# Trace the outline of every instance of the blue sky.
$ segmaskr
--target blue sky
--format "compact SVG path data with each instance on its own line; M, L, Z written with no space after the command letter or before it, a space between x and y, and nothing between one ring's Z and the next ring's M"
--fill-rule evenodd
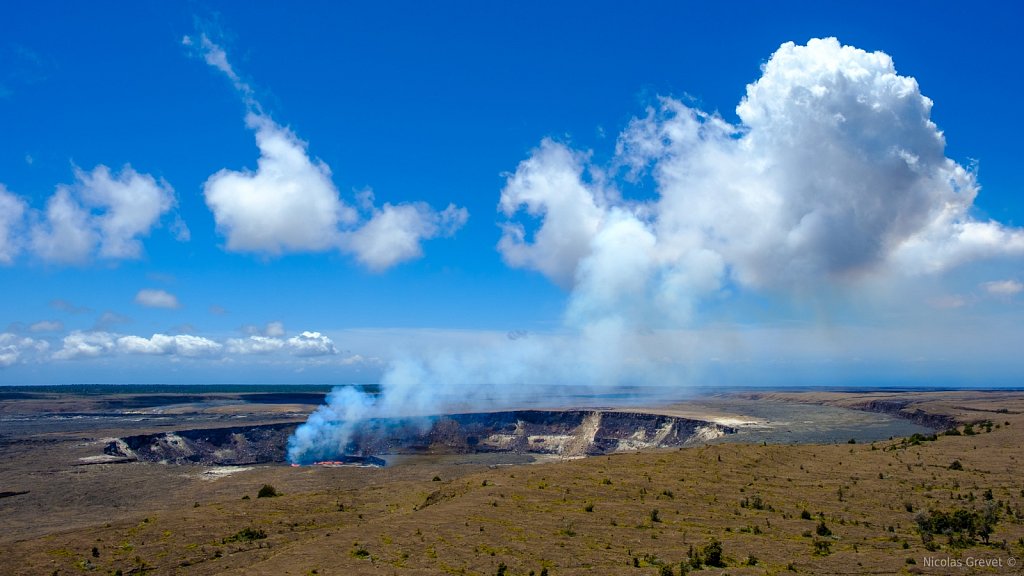
M0 25L0 367L0 383L143 382L334 383L391 381L508 383L549 377L570 383L654 381L682 385L811 383L1020 384L1024 372L1013 343L1022 341L1024 213L1018 142L1024 127L1013 106L1022 90L1020 5L919 2L840 5L800 3L413 3L307 3L298 8L268 3L36 3L4 7ZM886 121L856 117L859 88L836 83L817 109L794 112L799 82L821 82L834 64L845 75L862 66L897 92L913 77L911 92L878 96ZM704 123L701 134L672 140L688 117ZM823 129L822 109L845 122L841 133ZM897 81L870 54L877 50L891 57ZM753 198L771 198L761 231L757 213ZM872 155L904 158L897 174ZM961 210L942 221L943 202ZM64 197L63 217L47 209ZM838 38L808 49L811 38ZM557 361L534 349L559 350Z

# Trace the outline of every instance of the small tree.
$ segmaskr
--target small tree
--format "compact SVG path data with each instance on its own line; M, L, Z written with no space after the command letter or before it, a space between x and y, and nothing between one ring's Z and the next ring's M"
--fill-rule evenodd
M714 567L724 567L722 543L716 539L714 539L703 548L703 559L705 564Z

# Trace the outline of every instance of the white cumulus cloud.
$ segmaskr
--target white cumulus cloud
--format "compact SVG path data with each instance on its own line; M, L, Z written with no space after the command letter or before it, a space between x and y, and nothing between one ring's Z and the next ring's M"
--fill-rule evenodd
M160 218L175 206L174 189L166 182L136 171L127 165L116 175L105 166L99 165L90 172L75 168L76 184L60 185L48 201L43 212L31 214L30 235L30 247L37 256L51 262L74 264L84 263L95 256L106 259L135 259L142 255L141 238L147 236L159 223Z
M227 249L233 251L257 252L276 255L286 252L323 250L336 246L339 240L339 225L353 223L357 218L355 211L343 203L330 177L330 170L324 163L310 159L306 152L306 145L291 132L265 117L250 113L246 122L255 132L260 155L255 172L224 169L210 177L204 185L206 201L214 215L218 228L227 238Z
M152 308L158 308L175 309L180 307L179 300L175 295L163 290L157 289L142 289L135 296L134 301L139 305Z
M869 53L831 39L811 40L806 46L784 43L764 66L762 77L750 85L736 111L742 123L734 125L668 97L631 122L619 137L612 169L626 168L626 183L648 172L657 186L657 199L631 202L584 154L545 139L508 179L498 207L509 217L498 246L508 264L536 270L574 290L569 317L621 316L630 306L647 308L647 316L686 318L694 302L732 283L751 290L774 289L801 291L823 283L853 281L861 277L884 274L912 275L938 272L976 258L1024 254L1024 230L973 219L969 213L979 189L974 174L944 155L945 138L930 118L932 102L921 94L915 79L897 74L891 58L881 52ZM517 218L522 213L541 222L531 230Z
M381 209L372 208L372 217L358 228L343 236L342 249L353 254L358 260L372 270L381 271L402 262L419 258L422 254L421 240L442 236L450 236L465 224L468 218L468 211L452 204L439 213L424 203L415 203L395 205L385 203Z
M59 360L67 360L98 357L115 351L117 346L117 334L101 331L92 331L88 332L74 331L63 338L61 349L54 352L53 358Z
M132 335L118 337L117 342L118 351L134 354L163 355L175 355L187 357L214 356L222 350L223 345L215 341L202 337L191 335L168 335L157 333L148 338Z
M228 352L232 354L246 355L255 354L270 354L282 350L286 344L282 338L254 335L246 338L236 338L228 339L226 343Z
M0 368L8 367L17 363L35 359L44 353L49 349L49 343L45 341L21 336L8 332L0 333Z
M243 338L229 338L222 341L191 334L172 334L155 333L148 337L130 334L121 334L102 330L82 331L76 330L62 338L62 347L51 355L56 360L86 359L104 356L134 355L160 356L201 359L221 359L226 357L281 354L300 357L335 355L339 352L330 337L317 331L305 331L293 337L254 335ZM47 341L20 337L10 333L2 333L0 337L0 354L5 354L14 362L29 349L37 355L47 350ZM350 356L342 362L363 362L360 357L353 360Z
M361 207L364 213L344 201L332 180L331 170L325 162L309 157L307 143L263 113L249 86L240 80L222 48L203 34L199 48L206 62L226 75L238 90L248 108L246 124L254 133L260 154L255 171L223 169L208 178L204 185L204 194L219 231L226 239L226 250L276 256L287 253L338 250L353 254L356 259L373 270L382 270L422 255L422 242L435 237L450 235L464 224L468 216L466 209L453 206L439 212L423 203L386 204L379 209L368 203ZM186 36L184 44L195 47L195 41Z
M305 331L300 334L287 339L287 345L293 354L300 356L316 356L336 354L337 351L332 340L327 336L319 332L311 331Z

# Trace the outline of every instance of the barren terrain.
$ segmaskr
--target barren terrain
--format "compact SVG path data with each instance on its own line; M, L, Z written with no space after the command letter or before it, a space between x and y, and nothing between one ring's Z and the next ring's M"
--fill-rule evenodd
M483 574L678 574L682 572L712 574L1016 574L1024 557L1024 485L1020 447L1024 438L1024 392L971 392L746 393L737 402L823 404L891 414L957 430L959 434L820 444L781 444L734 441L564 460L552 457L530 465L500 465L483 455L418 457L411 463L380 468L291 466L276 463L227 466L104 461L100 456L109 438L193 427L301 421L317 402L242 402L235 399L201 397L127 409L109 403L130 397L9 397L1 402L0 567L13 574ZM106 420L102 428L84 416L98 410L170 420ZM719 417L756 426L758 420L720 410ZM691 417L705 408L676 406L676 414ZM257 497L264 485L271 485L278 496Z

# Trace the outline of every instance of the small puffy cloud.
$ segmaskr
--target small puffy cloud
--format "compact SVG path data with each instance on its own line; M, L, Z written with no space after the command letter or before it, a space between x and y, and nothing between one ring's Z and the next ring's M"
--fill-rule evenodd
M213 214L218 231L226 237L226 250L276 256L288 253L339 250L352 254L358 261L374 270L382 270L422 255L421 242L440 236L450 236L465 223L469 212L453 205L439 212L423 203L386 204L380 208L373 207L372 195L362 195L359 210L344 201L336 188L328 164L307 154L308 145L287 128L277 123L261 110L248 85L241 82L222 48L203 35L199 40L199 49L205 61L230 79L248 107L246 124L254 133L260 154L255 171L223 169L208 178L203 187L207 205ZM187 36L183 43L194 47L197 41Z
M175 309L180 307L180 303L175 295L160 289L142 289L135 295L134 302L145 307L158 308Z
M279 321L275 321L267 324L267 325L263 332L265 336L272 337L280 337L284 335L285 331L283 323Z
M984 282L981 286L988 294L996 296L1007 297L1016 295L1024 291L1024 283L1012 279L1008 280Z
M46 352L50 346L47 341L24 337L12 333L6 332L0 334L0 368L8 367L20 362L36 358Z
M93 331L85 332L76 330L64 337L62 343L62 348L53 353L53 358L59 360L68 360L99 357L111 353L117 349L116 334L103 331Z
M59 321L40 321L30 325L28 329L32 332L59 332L64 330L64 324Z
M466 223L469 211L451 204L444 211L438 212L423 203L393 205L386 203L381 209L373 209L371 218L359 228L345 235L342 244L344 250L350 252L362 263L372 270L381 271L402 262L422 257L421 240L442 236L450 236Z
M128 165L115 175L106 166L100 165L90 172L75 168L76 183L72 185L61 185L48 201L44 212L33 215L30 236L30 245L33 252L42 259L53 262L71 264L84 263L94 256L107 259L135 259L142 255L141 238L148 235L158 224L161 217L172 209L175 204L174 191L168 183L137 172Z
M120 351L133 354L162 355L175 355L187 357L213 356L219 354L223 347L221 343L202 337L185 334L173 335L155 334L148 338L131 335L117 338L117 346Z
M315 331L304 331L300 335L292 337L287 340L287 344L292 353L299 356L315 356L336 354L337 351L332 340L327 336Z
M26 203L20 198L9 192L4 185L0 183L0 264L10 264L21 249L19 238L20 229L23 225L23 218L26 211Z

